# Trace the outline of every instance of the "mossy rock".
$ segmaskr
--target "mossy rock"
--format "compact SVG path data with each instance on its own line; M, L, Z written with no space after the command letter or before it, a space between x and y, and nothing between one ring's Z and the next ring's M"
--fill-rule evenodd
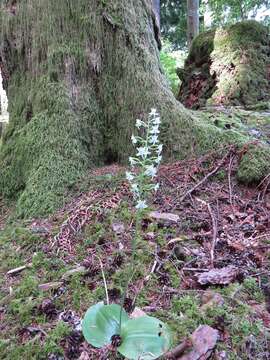
M177 98L189 108L197 108L207 105L238 105L251 106L259 102L268 102L270 99L270 78L269 74L270 54L270 37L267 28L261 24L252 20L247 20L224 28L212 30L201 34L195 38L192 44L190 52L185 64L185 75Z
M240 163L238 168L237 177L239 181L246 184L250 184L259 183L263 178L266 174L270 172L270 152L267 148L257 145L251 145L248 150L243 156Z

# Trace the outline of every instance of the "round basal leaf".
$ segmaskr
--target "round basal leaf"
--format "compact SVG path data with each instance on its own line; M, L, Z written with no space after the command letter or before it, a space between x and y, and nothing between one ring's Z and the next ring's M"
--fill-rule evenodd
M95 347L100 348L106 345L111 344L111 340L112 336L119 333L119 329L120 315L121 307L116 304L109 305L105 305L101 302L89 308L84 317L82 324L82 328L83 334L86 340L90 344ZM122 316L122 324L124 325L127 320L129 319L127 314L123 309Z
M158 358L169 350L171 343L171 335L167 325L153 317L145 316L134 319L131 319L124 324L121 331L122 342L118 350L122 355L131 360L152 360Z

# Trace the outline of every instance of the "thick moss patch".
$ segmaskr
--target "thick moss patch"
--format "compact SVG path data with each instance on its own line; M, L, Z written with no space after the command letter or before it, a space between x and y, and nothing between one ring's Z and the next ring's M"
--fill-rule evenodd
M270 97L270 80L269 76L270 54L270 37L267 28L255 21L245 21L222 29L218 29L200 34L194 41L185 65L183 80L178 97L178 99L188 107L197 108L207 104L211 104L252 105L259 101L269 101Z
M238 170L237 176L238 180L246 184L258 183L265 175L270 172L270 154L269 150L263 147L256 145L252 145L248 150L243 156L240 163Z

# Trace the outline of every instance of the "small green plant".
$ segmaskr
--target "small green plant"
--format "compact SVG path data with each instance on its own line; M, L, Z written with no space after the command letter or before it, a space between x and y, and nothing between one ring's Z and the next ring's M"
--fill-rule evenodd
M133 144L137 149L137 155L129 158L131 170L126 172L126 177L130 184L134 199L136 203L136 221L135 234L132 240L132 256L129 267L127 276L127 280L123 294L121 306L116 304L109 304L107 299L106 305L102 302L90 307L86 313L82 325L83 333L86 340L94 347L101 348L107 345L112 345L120 353L128 359L135 360L150 360L157 359L170 349L171 341L171 336L170 331L166 324L156 318L148 316L144 316L134 319L130 319L124 309L123 306L129 284L132 279L135 269L135 265L136 247L139 236L142 213L148 208L147 202L152 192L158 190L159 184L155 183L154 179L157 175L158 167L162 158L161 154L163 145L159 143L158 137L159 133L160 118L156 109L152 109L148 117L147 121L136 119L136 126L141 135L132 135L131 139ZM106 282L104 278L105 286Z
M177 51L173 51L170 43L166 41L166 42L163 43L163 47L161 52L160 53L160 60L166 76L169 82L171 89L175 96L178 94L181 82L176 72L177 68L183 68L185 59L187 57L187 53L184 51L179 50Z

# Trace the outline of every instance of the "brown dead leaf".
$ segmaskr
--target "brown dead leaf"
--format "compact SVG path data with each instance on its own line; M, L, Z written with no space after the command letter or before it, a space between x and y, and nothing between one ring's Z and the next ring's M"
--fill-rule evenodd
M214 329L207 325L202 325L197 328L191 336L191 340L193 345L193 349L187 354L180 357L179 360L207 360L211 355L214 349L219 338L219 334L217 330Z
M162 213L157 211L153 211L149 213L150 218L154 219L152 220L163 221L168 221L173 223L177 223L180 219L180 217L178 215L170 213Z
M235 280L239 272L239 271L235 266L231 265L228 266L220 269L213 269L207 272L201 273L197 273L196 275L198 279L198 282L202 285L208 284L219 285L217 284L224 285L229 284Z
M208 309L208 308L219 307L223 305L224 304L224 300L222 296L220 294L210 290L207 291L206 290L202 296L202 303L201 310L204 311Z
M131 312L130 318L134 318L133 319L141 317L146 316L146 313L138 307L135 307L135 308L132 313Z
M257 304L255 303L251 305L251 307L254 312L256 316L256 318L261 319L265 327L270 328L270 314L267 310L265 305L261 304Z

